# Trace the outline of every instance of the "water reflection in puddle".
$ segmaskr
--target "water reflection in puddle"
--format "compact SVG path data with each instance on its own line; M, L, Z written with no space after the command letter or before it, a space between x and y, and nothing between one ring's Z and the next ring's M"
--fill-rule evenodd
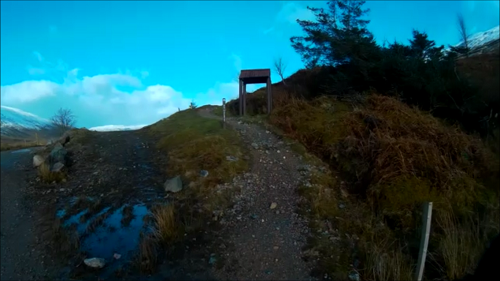
M26 153L31 151L31 148L24 148L26 149L22 149L11 151L11 153Z
M88 216L89 209L83 210L63 221L63 226L69 228L75 225L80 237L80 251L84 253L88 257L96 257L106 259L106 267L100 270L99 277L104 278L109 277L119 268L132 261L138 251L141 234L141 232L147 233L150 229L150 225L144 223L144 218L149 212L148 208L145 204L132 205L134 206L125 205L113 211L110 207L106 207L86 220L82 222L82 216ZM129 213L130 222L125 227L122 221L127 216L125 208L129 208ZM66 215L67 211L63 209L57 212L57 217L62 218ZM113 257L115 253L120 254L121 258L117 260ZM101 219L105 213L104 219L94 226L91 225ZM89 232L89 225L92 226Z
M115 211L105 219L104 223L98 227L86 237L81 245L81 250L87 252L89 256L101 257L107 260L112 260L114 252L122 255L122 259L131 258L130 252L137 249L139 244L140 233L144 226L143 219L148 212L147 206L141 205L137 205L132 208L133 218L128 226L124 227L122 225L123 213L123 206Z

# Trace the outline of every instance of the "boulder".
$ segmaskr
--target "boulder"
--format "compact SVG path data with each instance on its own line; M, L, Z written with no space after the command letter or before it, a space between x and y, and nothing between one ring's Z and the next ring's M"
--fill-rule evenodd
M104 267L106 263L104 259L100 258L95 258L95 257L93 258L85 259L84 262L87 266L94 268L102 268Z
M65 148L60 143L56 143L49 156L49 162L50 164L54 164L58 162L60 162L65 165L66 165L67 156L67 152Z
M69 130L65 132L61 137L60 139L59 137L58 143L59 143L64 146L65 145L69 142L71 138L70 135L71 130Z
M183 187L182 181L180 176L177 176L173 178L168 180L164 183L164 188L166 192L171 192L175 193L181 191Z
M35 167L35 168L40 166L45 160L42 156L39 155L35 155L33 158L33 167Z

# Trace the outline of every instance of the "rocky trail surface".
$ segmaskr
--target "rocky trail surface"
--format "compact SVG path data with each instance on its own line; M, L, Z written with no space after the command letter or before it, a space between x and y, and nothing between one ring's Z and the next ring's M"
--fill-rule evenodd
M207 230L200 236L181 245L182 251L166 260L160 261L156 273L147 276L130 270L136 259L135 253L139 246L139 234L147 225L146 220L153 204L168 201L163 184L165 180L165 157L155 147L156 139L143 131L108 132L104 133L90 132L88 138L64 144L72 160L66 168L68 179L58 183L42 183L37 179L36 170L32 168L33 153L17 154L10 152L2 152L2 209L1 250L2 280L54 279L101 280L119 279L171 280L313 280L310 275L313 265L304 260L304 251L309 231L306 221L297 214L297 208L301 198L296 191L297 187L307 181L309 168L301 161L301 157L292 152L285 142L259 125L242 122L242 118L232 117L227 119L228 128L238 131L245 143L250 149L250 170L218 188L237 188L233 206L219 215L217 230ZM51 238L45 236L59 219L61 225L78 233L78 250L69 258L59 257L50 252ZM82 264L82 259L95 257L106 261L104 269L92 270ZM211 108L198 110L201 117L222 119L212 114Z
M32 213L33 206L26 201L24 196L27 186L26 179L34 174L30 166L32 157L31 149L23 149L15 151L3 151L1 154L1 222L0 239L1 243L0 247L1 255L1 271L0 280L7 280L49 279L50 274L48 269L44 267L44 258L43 251L37 247L35 234L33 231L35 227L35 219Z
M279 138L259 125L244 123L241 118L231 117L225 120L229 127L238 131L247 146L251 147L251 168L249 172L234 179L232 183L226 184L240 187L241 192L235 199L235 204L232 209L227 211L221 224L225 226L222 234L226 239L226 243L222 244L220 254L225 261L222 268L215 270L214 275L219 280L312 280L310 274L313 265L305 262L303 252L309 231L306 221L295 212L301 199L296 190L299 185L307 180L305 174L298 171L302 167L307 167L293 151ZM199 111L200 115L207 118L222 119L213 115L210 107Z

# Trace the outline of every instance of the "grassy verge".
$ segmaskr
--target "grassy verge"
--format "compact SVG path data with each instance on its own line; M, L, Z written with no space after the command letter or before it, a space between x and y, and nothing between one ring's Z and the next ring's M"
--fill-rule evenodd
M214 115L222 117L223 115L223 110L222 106L217 106L215 107L214 107L212 112L213 112ZM230 117L234 116L229 110L226 105L226 117Z
M18 141L14 142L2 142L1 145L1 151L12 150L14 150L26 148L40 146L44 145L45 144L41 142L31 141Z
M167 165L164 170L168 177L180 176L184 186L183 190L171 196L172 200L168 204L157 206L153 211L155 226L155 233L144 238L142 247L148 252L142 254L144 260L156 260L156 253L150 249L155 245L172 245L205 229L208 223L213 222L213 214L220 213L231 204L231 197L236 190L230 189L219 190L217 185L230 181L234 176L247 170L248 166L247 162L243 159L244 151L237 133L229 129L222 128L220 121L204 118L198 115L197 110L185 110L176 113L169 117L147 128L147 132L158 137L157 147L160 152L167 155ZM148 272L150 263L148 261L144 269ZM208 175L202 176L200 171L207 171Z
M310 242L311 251L320 254L319 265L320 273L344 280L354 272L359 272L363 280L411 280L418 253L420 218L420 205L426 201L434 201L434 217L429 250L431 260L426 268L426 278L459 279L474 269L489 239L500 230L499 221L498 159L476 138L466 135L456 128L444 126L441 122L427 114L408 107L393 99L374 95L369 97L364 104L355 108L348 103L323 97L310 102L294 100L274 109L269 122L288 137L301 143L309 152L331 166L331 172L314 172L309 185L301 188L300 192L308 201L301 208L311 219L311 226L315 233Z

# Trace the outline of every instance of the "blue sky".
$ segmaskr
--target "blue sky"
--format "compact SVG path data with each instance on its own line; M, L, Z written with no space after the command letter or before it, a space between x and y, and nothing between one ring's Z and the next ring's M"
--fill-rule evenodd
M222 98L231 99L238 95L237 77L241 69L271 68L274 59L281 56L287 64L286 76L303 67L301 60L291 47L289 37L302 34L295 19L313 19L306 6L323 7L327 2L223 1L219 2L127 1L67 1L42 2L1 1L1 103L48 118L60 107L70 107L78 117L77 126L88 127L107 125L131 125L150 124L188 106L193 99L197 104L220 104ZM426 32L438 44L456 44L459 40L456 24L456 13L461 12L464 16L471 33L487 30L499 25L499 1L400 1L368 1L364 7L372 9L368 17L371 21L369 28L381 44L384 40L408 42L413 28ZM278 83L279 79L273 72L272 81ZM247 87L250 92L262 85Z

